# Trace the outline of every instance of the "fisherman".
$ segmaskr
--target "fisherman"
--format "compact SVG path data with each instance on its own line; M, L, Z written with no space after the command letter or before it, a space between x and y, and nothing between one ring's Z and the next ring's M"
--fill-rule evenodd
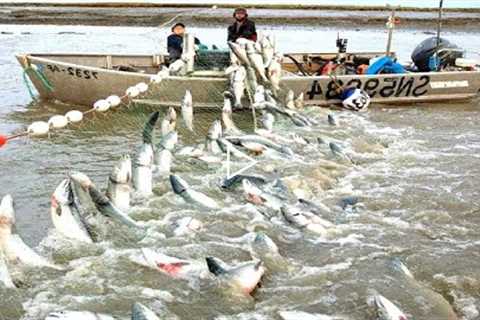
M169 55L169 62L172 63L177 60L181 58L183 51L183 37L185 33L185 26L182 22L177 23L171 28L172 34L168 36L167 41L167 47ZM202 46L199 39L195 37L195 46Z
M249 40L256 41L257 39L257 35L256 31L255 24L252 20L248 19L248 14L246 8L236 8L233 14L235 21L233 24L228 27L228 41L235 42L239 38L244 38Z

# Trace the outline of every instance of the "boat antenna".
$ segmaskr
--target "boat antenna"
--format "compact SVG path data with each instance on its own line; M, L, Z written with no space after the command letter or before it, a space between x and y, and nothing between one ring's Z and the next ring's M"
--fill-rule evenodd
M389 17L386 25L388 30L388 37L386 51L386 56L390 56L391 54L391 48L393 35L393 31L395 26L395 18L396 8L392 6L388 5L387 4L387 9L391 8L392 9L391 13Z
M438 52L440 45L440 36L442 27L442 23L443 5L443 0L440 0L439 5L438 16L437 27L437 31L436 50L436 54L438 54Z

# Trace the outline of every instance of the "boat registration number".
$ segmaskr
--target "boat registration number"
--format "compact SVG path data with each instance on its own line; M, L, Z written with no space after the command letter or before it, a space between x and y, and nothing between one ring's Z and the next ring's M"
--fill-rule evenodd
M370 97L373 98L379 96L383 98L393 97L408 97L410 96L417 97L425 95L428 91L427 87L430 82L430 78L428 75L424 75L417 78L410 76L374 78L364 79L354 78L345 82L340 79L327 81L314 80L311 85L310 89L306 92L308 99L313 100L319 95L328 100L331 99L339 99L339 94L337 88L337 84L344 87L356 87L367 92Z
M98 72L72 67L61 67L57 65L46 64L47 68L47 69L51 71L53 73L63 73L73 77L85 79L98 79Z

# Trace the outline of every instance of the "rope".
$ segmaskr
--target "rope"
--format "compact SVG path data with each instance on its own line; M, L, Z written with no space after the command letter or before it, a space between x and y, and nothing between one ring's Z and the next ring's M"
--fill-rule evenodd
M32 100L37 101L37 99L34 94L33 89L29 80L27 77L27 69L24 69L23 74L23 79L24 83L27 88L29 94Z
M28 75L28 71L31 71L40 81L47 90L47 91L52 92L53 90L53 85L51 84L43 73L37 69L31 66L29 66L23 69L23 80L25 85L32 100L37 101L37 97L36 99L32 86L32 85L27 77Z

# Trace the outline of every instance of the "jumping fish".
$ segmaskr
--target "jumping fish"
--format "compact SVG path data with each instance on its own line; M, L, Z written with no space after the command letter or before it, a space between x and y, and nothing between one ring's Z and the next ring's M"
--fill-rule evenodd
M130 186L132 178L132 163L129 155L123 155L114 167L108 179L106 195L112 202L116 206L121 210L127 211L130 207Z
M131 320L160 320L156 314L151 310L141 303L135 302L132 308L132 315Z
M272 194L268 193L264 191L259 188L254 184L247 179L243 179L242 182L244 193L247 201L252 203L256 205L264 205L275 210L279 210L282 207L283 203L282 199Z
M15 231L15 212L13 198L9 195L5 195L0 204L0 248L8 262L18 262L28 266L37 267L47 267L59 270L62 268L51 263L39 255L27 245L26 245L21 237Z
M267 138L254 134L249 134L251 135L231 136L226 137L226 139L235 144L252 143L256 143L261 144L267 147L275 150L283 154L290 156L294 155L293 151L287 146L282 145L278 144Z
M207 257L206 260L209 271L229 285L233 289L247 295L251 293L258 285L265 271L262 261L252 261L240 264L240 265L227 269L219 264L217 260L211 257Z
M285 107L289 109L294 110L295 108L295 99L293 90L289 90L285 98Z
M194 131L193 120L193 104L191 92L187 89L181 105L181 111L183 120L187 129L193 132Z
M296 109L303 109L305 104L304 99L304 93L302 92L295 98L294 103Z
M275 52L274 44L272 44L269 37L265 36L261 38L260 43L263 61L263 65L267 68L268 68L273 59Z
M135 158L133 172L133 182L134 188L139 195L144 196L149 196L152 194L153 184L152 180L154 160L153 141L153 133L156 122L157 123L159 116L159 112L154 112L149 117L142 132L143 143Z
M294 207L283 205L280 210L286 221L290 223L296 227L300 229L304 229L320 235L325 236L329 234L334 227L334 224L328 221L323 219L312 213L307 211L302 212Z
M177 118L175 109L172 107L170 107L167 112L161 123L161 135L164 136L168 134L170 132L174 131L176 127L176 120Z
M190 234L199 231L202 227L202 223L198 220L194 218L190 217L185 217L175 221L174 226L175 228L173 232L175 236L182 236Z
M152 145L143 143L141 148L137 155L134 163L133 178L134 188L139 195L144 196L150 196L153 192L153 176L154 154Z
M267 181L265 177L257 175L250 175L236 174L229 178L224 179L222 182L221 187L224 189L231 189L242 183L243 180L248 180L256 184L256 185L261 184L265 184Z
M209 197L204 194L192 189L187 182L182 179L178 176L174 175L170 175L170 180L172 188L175 194L180 195L187 203L197 205L209 209L219 209L220 207L216 201Z
M126 214L113 205L111 201L99 191L90 179L85 174L78 172L72 172L69 176L73 182L81 186L90 196L97 209L101 214L127 226L142 229L144 228Z
M231 72L229 76L230 86L230 91L234 97L234 108L241 109L242 107L242 99L244 95L245 89L245 81L247 76L247 72L244 66L236 66L236 68Z
M222 153L222 151L218 143L218 139L222 136L222 126L220 121L219 120L215 120L209 129L207 134L205 146L207 151L212 153L214 154L218 154Z
M222 110L222 121L225 128L225 133L228 134L241 134L242 132L238 129L233 121L232 116L232 107L231 102L233 98L233 95L229 92L224 92L224 104Z
M16 288L15 284L14 284L9 272L8 269L5 259L5 258L2 252L0 252L0 285L1 285L6 288Z
M332 114L328 114L327 117L328 123L332 126L337 126L337 122L335 118Z
M70 179L64 179L58 186L52 195L51 200L51 216L53 224L58 231L65 237L89 243L94 242L92 234L85 219L80 213L76 204L72 187L72 183Z
M254 42L250 42L246 44L246 53L251 65L257 74L262 80L265 84L268 80L265 73L265 68L263 63L263 59L260 53L256 50Z
M347 320L347 318L320 314L314 314L305 312L297 311L280 311L279 314L282 320L296 320L300 319L305 320Z
M342 150L340 146L333 142L329 142L329 147L333 155L337 156L337 157L345 159L352 163L354 163L353 159Z
M250 251L253 258L263 261L268 269L274 271L290 271L292 268L289 262L280 254L278 246L275 243L269 236L262 232L256 232L250 244Z
M44 320L117 320L117 319L109 315L96 313L87 311L56 311L58 312L53 312L48 315Z
M275 120L275 118L273 114L269 113L265 113L260 119L263 126L266 131L272 132L273 131L273 127Z
M241 64L246 65L248 66L250 63L245 49L244 46L241 45L237 43L229 41L228 44L229 47L236 57L241 63Z
M279 55L275 55L268 67L267 72L268 78L270 81L274 96L277 96L279 91L280 91L280 82L282 74L282 68L281 63L282 57Z
M374 308L376 313L379 320L408 320L407 316L394 304L389 300L380 294L376 294L368 299L368 304Z
M173 257L160 253L148 248L142 248L140 254L141 255L133 255L129 258L134 262L138 264L161 272L174 278L185 279L191 277L202 277L206 270L204 264L194 261L190 261Z
M426 286L420 282L416 280L413 274L403 262L399 258L394 258L390 263L394 271L398 272L402 276L403 282L408 284L412 289L416 296L427 302L428 308L431 309L427 312L432 319L458 320L458 317L451 305L442 295Z
M164 175L170 173L173 159L173 155L172 152L175 146L178 141L178 133L175 131L171 131L166 135L162 137L160 141L156 146L155 158L154 160L157 174Z

